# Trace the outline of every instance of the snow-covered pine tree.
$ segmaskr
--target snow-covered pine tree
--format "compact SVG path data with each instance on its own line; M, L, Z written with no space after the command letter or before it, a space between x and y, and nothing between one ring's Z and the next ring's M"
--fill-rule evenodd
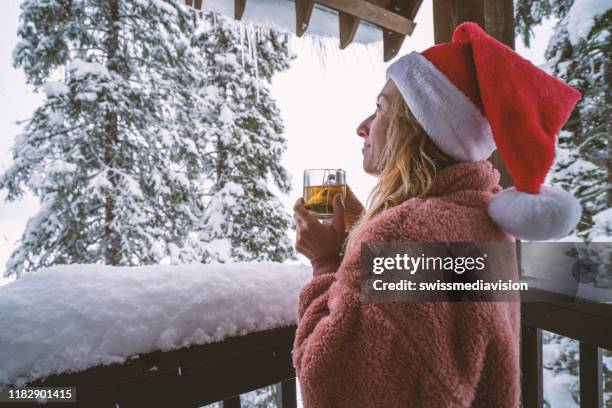
M205 243L201 250L201 261L283 261L288 258L295 259L295 252L287 234L287 229L292 226L292 220L270 188L275 185L280 192L287 193L292 190L286 169L280 165L281 156L286 148L280 111L270 93L270 81L274 74L287 68L293 56L288 47L288 35L274 30L242 24L218 14L206 13L200 19L196 42L206 56L207 85L202 91L210 106L200 119L206 127L206 139L210 144L206 153L212 173L206 185L210 194L197 242Z
M582 203L583 217L577 228L576 234L586 240L609 241L612 230L612 164L610 156L610 98L612 94L612 75L611 64L612 52L610 31L612 26L612 0L515 0L516 33L523 36L525 46L529 46L533 28L548 18L554 18L558 21L545 53L545 69L581 91L583 96L566 125L559 135L556 158L551 173L551 182L573 193ZM545 405L550 406L579 406L578 342L555 333L543 332L544 351ZM609 364L604 364L604 406L612 405L612 371ZM598 274L595 283L603 287L610 287L611 278L608 267L607 272ZM603 350L604 359L609 362L612 358L611 350Z
M28 223L20 243L7 263L6 276L54 264L77 263L124 265L159 263L165 257L180 256L185 234L202 213L200 176L206 171L201 155L202 135L194 113L206 104L190 91L204 80L202 54L193 48L190 40L195 27L191 9L173 0L25 0L21 6L19 35L21 39L14 51L14 64L25 71L28 82L47 96L15 141L12 165L0 177L0 188L8 190L8 200L18 200L26 187L41 199L41 210Z
M612 53L612 1L588 0L516 0L516 33L522 36L527 47L534 28L547 18L557 18L558 22L545 53L546 69L582 92L583 97L559 136L557 156L551 172L551 182L573 193L581 202L583 209L583 217L577 228L577 234L587 240L593 238L596 230L598 236L605 235L610 236L612 223L602 215L594 219L595 215L612 207L612 160L610 154L610 138L611 130L610 111L612 92L612 71L611 67ZM599 220L599 225L594 225L594 220Z

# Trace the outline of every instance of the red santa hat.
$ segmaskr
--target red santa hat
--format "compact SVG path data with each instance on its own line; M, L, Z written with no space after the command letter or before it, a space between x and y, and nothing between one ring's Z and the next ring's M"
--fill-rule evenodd
M544 240L561 238L573 230L581 217L581 205L571 194L559 189L542 185L554 159L557 134L568 119L575 105L581 97L581 93L521 57L509 47L490 36L476 23L466 22L459 25L453 33L452 42L439 44L420 53L412 52L400 58L388 67L386 74L395 83L413 114L438 148L458 161L471 162L487 159L496 148L516 185L495 195L489 203L489 215L500 228L515 237L527 240Z

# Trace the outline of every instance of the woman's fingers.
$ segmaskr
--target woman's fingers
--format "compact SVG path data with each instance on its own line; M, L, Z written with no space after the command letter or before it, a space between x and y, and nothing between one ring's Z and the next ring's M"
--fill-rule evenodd
M298 217L296 213L294 213L293 216L295 224L297 228L298 233L301 228L303 228L303 221Z
M347 230L351 230L356 222L362 217L365 211L365 208L355 195L348 185L347 186L345 205L345 226Z
M347 184L346 194L346 198L345 203L347 210L352 211L359 211L364 208L362 204Z
M305 227L311 225L314 223L318 223L317 219L307 210L305 208L303 204L303 198L300 197L296 202L293 207L294 213L294 220L297 216L297 222L299 222Z
M342 198L341 194L336 194L333 201L333 206L334 216L333 223L338 231L345 232L345 216L344 212L345 212L344 206L342 202Z
M344 225L344 210L340 194L334 198L333 204L334 210L334 218L328 223L322 223L304 207L304 200L301 198L297 200L294 205L294 219L296 223L296 241L295 246L297 251L310 259L326 253L335 252L339 251L342 244L344 229L337 225Z

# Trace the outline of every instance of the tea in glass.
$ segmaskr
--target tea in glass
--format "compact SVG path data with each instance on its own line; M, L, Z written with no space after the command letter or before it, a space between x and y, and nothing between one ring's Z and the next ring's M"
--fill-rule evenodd
M346 188L345 171L341 169L306 169L304 172L304 186L303 195L305 208L319 219L326 219L333 218L333 199L336 194L340 193L344 201L346 194Z

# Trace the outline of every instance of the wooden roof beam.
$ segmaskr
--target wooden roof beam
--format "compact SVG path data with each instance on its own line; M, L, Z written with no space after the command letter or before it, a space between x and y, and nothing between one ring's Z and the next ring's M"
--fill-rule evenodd
M360 19L350 14L340 11L339 14L339 26L340 48L343 49L347 47L353 40L358 27L360 23Z
M402 44L406 36L387 30L383 30L383 52L384 62L388 62L398 54Z
M189 6L197 10L201 10L202 8L202 0L185 0L184 3L188 6Z
M375 24L385 29L391 30L403 35L411 35L415 27L415 23L410 19L378 5L364 0L315 0L319 3L337 10L351 15L361 20L365 20Z
M246 0L234 0L234 18L237 20L241 20L244 13L246 2Z
M397 55L402 45L405 38L405 35L389 30L383 29L383 53L385 62L389 61ZM390 8L402 16L411 20L414 19L421 5L422 0L405 1L399 0L392 0L389 5Z
M314 4L314 0L295 0L296 20L296 36L301 37L305 32L309 24Z

